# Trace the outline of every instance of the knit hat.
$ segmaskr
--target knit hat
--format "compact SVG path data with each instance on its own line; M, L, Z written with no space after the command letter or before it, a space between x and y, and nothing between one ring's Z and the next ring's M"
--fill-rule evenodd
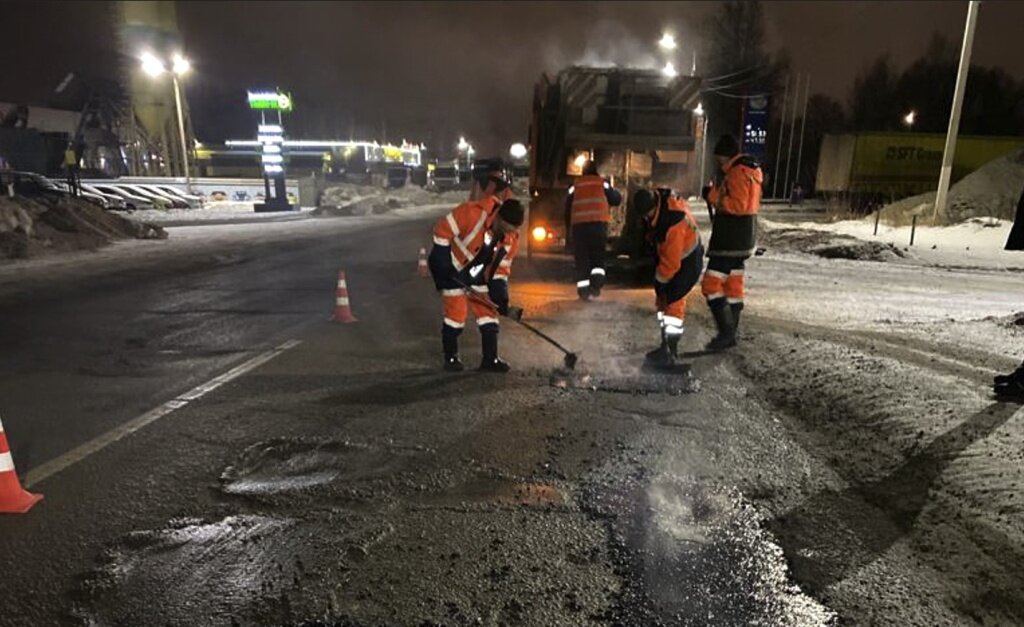
M736 139L733 135L727 134L721 136L715 146L713 152L714 156L733 157L740 153L739 145Z
M501 205L498 211L498 215L506 222L516 227L523 225L525 215L524 208L521 202L515 199L507 199Z

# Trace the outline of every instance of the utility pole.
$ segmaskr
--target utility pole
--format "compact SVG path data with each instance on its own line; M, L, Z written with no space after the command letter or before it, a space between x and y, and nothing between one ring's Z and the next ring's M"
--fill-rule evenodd
M805 96L801 119L801 130L797 161L795 173L796 178L799 180L801 171L802 153L803 146L809 96L810 74L808 73L806 78L805 89Z
M937 222L940 214L945 214L948 192L950 186L952 166L966 83L968 73L979 4L979 0L971 0L968 5L968 10L952 107L944 150L943 159L934 210L933 221Z
M795 128L797 113L797 107L800 97L800 75L798 72L795 84L795 90L793 103L792 122L790 128L789 144L787 150L786 170L783 193L784 197L789 198L790 194L791 185L789 177Z
M790 78L787 74L782 110L780 117L779 135L777 149L777 154L773 169L773 187L772 198L776 200L777 194L779 164L781 160L781 152L784 135L786 110L788 99Z

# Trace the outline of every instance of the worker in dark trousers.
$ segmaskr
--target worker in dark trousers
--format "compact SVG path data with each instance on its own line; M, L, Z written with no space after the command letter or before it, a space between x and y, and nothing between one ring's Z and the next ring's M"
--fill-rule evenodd
M66 172L67 184L73 196L80 196L81 192L79 173L79 160L78 155L72 142L69 142L64 153L64 165Z
M511 366L498 356L499 315L507 315L509 310L509 295L508 284L513 260L518 250L519 229L524 219L524 210L520 202L511 198L511 183L500 164L480 169L474 174L472 200L462 203L436 222L433 232L433 245L428 262L436 287L442 296L443 320L441 333L444 371L459 372L464 369L458 353L458 339L466 323L469 311L473 312L481 335L482 355L480 370L501 373L508 372Z
M608 227L611 217L611 207L620 205L622 201L621 194L599 175L596 162L588 161L583 168L582 174L569 189L566 204L567 224L571 225L571 237L575 259L575 271L578 296L583 301L600 295L606 276L604 260L608 234Z
M702 194L713 214L711 235L707 250L708 262L702 283L702 291L716 322L717 334L706 346L707 350L716 351L735 346L739 319L744 306L744 283L745 261L754 253L756 245L756 222L762 195L763 174L757 159L741 153L736 138L730 135L723 135L715 145L714 154L721 168L719 181L703 188Z
M704 251L696 221L685 201L674 196L671 190L662 188L653 193L642 188L634 196L634 208L645 217L648 227L647 235L656 252L657 265L655 271L654 286L657 317L661 333L661 343L659 347L645 355L645 364L657 368L667 368L673 366L678 358L678 345L683 335L686 309L686 296L697 283L702 272Z
M1024 403L1024 362L1016 370L1010 373L997 375L994 379L993 392L998 400ZM1016 209L1015 219L1005 246L1005 250L1016 251L1024 251L1024 191L1022 191Z

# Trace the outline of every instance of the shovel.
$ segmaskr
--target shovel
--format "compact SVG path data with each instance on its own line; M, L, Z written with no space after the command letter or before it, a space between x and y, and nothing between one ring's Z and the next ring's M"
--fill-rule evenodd
M524 311L518 307L510 307L506 317L512 320L546 341L564 353L564 364L567 370L573 370L578 360L578 356L544 333L521 319ZM479 303L497 310L497 306L489 297L483 296L472 291L468 286L457 280L455 281L465 292L470 299Z

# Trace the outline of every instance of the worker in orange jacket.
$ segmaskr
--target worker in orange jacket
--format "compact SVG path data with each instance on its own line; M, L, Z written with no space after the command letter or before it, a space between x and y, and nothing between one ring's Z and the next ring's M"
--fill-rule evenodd
M757 159L741 153L737 140L732 135L723 135L715 145L714 153L722 172L719 182L703 187L702 194L713 214L711 235L707 250L708 262L702 283L702 291L716 322L717 334L705 348L715 351L735 346L739 319L744 306L744 282L745 260L754 253L756 246L756 222L762 196L763 174Z
M704 251L696 221L685 201L675 196L670 189L661 188L653 192L642 189L634 195L634 208L645 217L648 226L647 235L656 252L657 262L654 285L658 321L661 332L661 345L646 354L645 363L657 367L668 367L673 365L678 357L678 345L683 334L686 309L685 297L698 282L703 266Z
M566 200L567 223L571 229L571 239L574 251L577 293L581 300L587 300L600 295L606 276L604 259L608 236L608 227L611 217L611 207L621 205L622 195L599 175L597 165L594 161L588 161L583 167L581 176L575 179L574 185L570 187Z
M482 352L481 371L507 372L510 366L498 356L499 315L508 314L508 281L513 260L518 250L519 229L524 219L524 209L520 202L511 198L510 181L499 165L479 171L474 177L473 200L462 203L436 223L433 230L433 245L428 262L437 289L441 292L443 305L442 343L444 370L451 372L463 371L463 366L458 353L458 339L466 323L468 311L472 310L481 334ZM477 297L471 298L467 293L468 288Z

